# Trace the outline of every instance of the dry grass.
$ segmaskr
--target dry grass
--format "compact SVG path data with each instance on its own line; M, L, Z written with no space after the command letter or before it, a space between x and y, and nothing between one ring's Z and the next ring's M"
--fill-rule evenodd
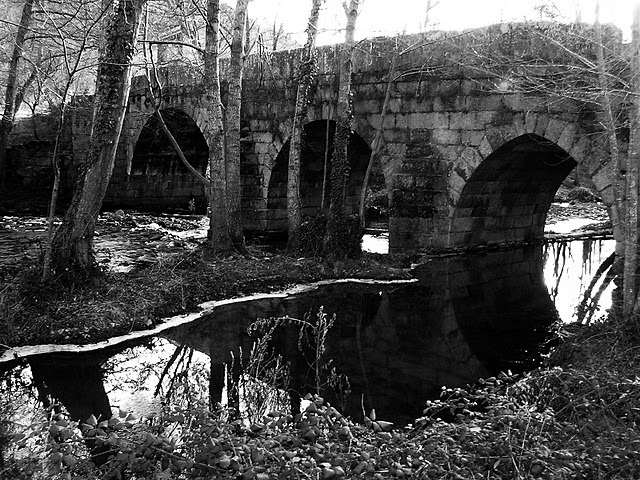
M205 259L200 250L163 257L156 263L125 273L106 272L87 283L79 284L56 279L45 285L39 282L39 269L33 264L23 267L17 275L7 280L0 288L0 343L10 346L43 343L89 343L149 327L166 317L198 310L198 305L206 301L223 299L282 290L294 285L332 278L371 278L390 279L407 277L406 269L400 268L408 262L403 258L390 259L377 255L365 255L360 259L328 264L313 258L293 258L284 254L265 255L255 250L261 257L247 257L235 255Z

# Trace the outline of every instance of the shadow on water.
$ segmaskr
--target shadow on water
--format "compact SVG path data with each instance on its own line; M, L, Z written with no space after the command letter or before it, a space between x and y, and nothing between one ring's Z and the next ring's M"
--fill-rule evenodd
M46 406L49 398L60 402L73 418L84 419L91 413L107 417L111 408L124 406L139 410L138 415L151 415L161 402L186 402L195 397L217 401L234 396L228 379L241 377L238 358L248 358L256 338L247 333L247 327L258 318L283 317L302 319L311 312L311 319L322 306L329 317L336 314L336 321L329 331L322 357L338 374L347 375L351 394L344 396L344 389L325 388L321 393L334 405L341 405L345 413L357 419L374 407L380 418L398 423L406 423L421 415L425 400L436 397L442 386L461 386L503 370L522 371L536 367L548 348L558 316L544 282L542 246L530 248L434 259L413 271L418 282L402 284L335 283L304 294L260 299L220 306L211 314L195 322L163 332L160 338L149 338L146 345L126 349L114 354L42 355L27 359L38 398ZM289 326L274 334L271 345L290 371L288 382L290 390L302 395L315 390L314 374L309 372L310 356L301 356L299 331Z

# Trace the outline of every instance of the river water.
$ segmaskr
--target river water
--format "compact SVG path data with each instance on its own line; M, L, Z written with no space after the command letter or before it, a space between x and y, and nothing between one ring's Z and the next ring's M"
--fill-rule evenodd
M187 405L198 399L236 402L248 415L258 416L274 406L284 408L306 393L319 390L329 401L357 419L374 407L380 419L407 424L420 415L426 399L437 397L442 386L458 387L505 370L522 371L537 367L553 343L558 324L572 320L575 309L597 268L613 249L612 240L580 240L498 251L434 258L413 270L415 280L404 282L338 282L291 295L278 295L222 305L201 319L139 340L134 344L124 344L88 354L59 353L34 356L3 367L1 421L15 432L49 401L61 403L74 418L85 418L92 413L106 418L114 408L125 408L144 418L159 414L161 405L174 404ZM321 310L327 320L335 316L334 325L315 331L310 327L300 328L306 320L313 325ZM290 319L266 321L248 333L248 327L256 320L274 317ZM271 332L261 351L255 351L255 343L266 332ZM238 395L228 395L231 377L240 384ZM609 305L611 296L607 291L602 297L600 315Z

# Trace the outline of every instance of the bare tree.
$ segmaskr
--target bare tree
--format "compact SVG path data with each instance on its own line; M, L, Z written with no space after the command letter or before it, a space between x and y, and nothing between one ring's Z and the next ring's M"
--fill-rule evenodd
M25 0L23 7L19 25L15 36L12 53L8 68L8 74L6 82L4 111L0 123L0 186L4 186L7 156L8 137L13 127L16 113L20 106L24 94L19 95L20 91L24 92L26 88L19 90L18 83L19 63L22 58L25 41L32 20L34 0ZM29 81L33 81L36 75L29 75Z
M84 275L91 274L95 266L94 261L93 240L96 222L112 172L118 143L126 111L131 81L131 63L134 55L142 8L147 0L119 0L114 6L114 11L106 30L106 40L96 79L96 85L94 105L94 119L87 156L74 192L73 199L53 240L53 270L59 272L68 269Z
M640 337L640 292L638 288L638 264L637 260L638 252L638 182L640 155L640 5L636 5L633 12L631 55L631 102L629 114L630 133L626 173L626 216L625 261L623 280L624 295L623 310L625 317L633 327L636 335Z
M316 67L316 53L315 46L317 35L317 27L321 0L312 0L312 5L307 27L307 39L303 49L297 76L297 94L290 143L288 166L287 199L288 229L288 249L294 249L298 248L299 232L302 218L300 192L300 175L302 147L304 140L304 132L303 125L308 113L309 92Z
M241 95L244 64L247 20L247 9L249 0L237 0L231 46L231 54L228 81L229 89L226 110L227 127L226 150L226 169L227 197L229 213L229 235L234 248L241 252L245 251L241 210L241 187L240 174L241 152L240 140L241 132Z
M363 0L350 0L349 4L344 3L343 5L347 18L345 41L341 48L340 59L339 84L337 103L337 112L336 129L333 141L333 154L331 160L331 190L329 215L324 243L324 249L325 253L342 258L348 254L352 242L349 225L345 213L346 186L349 173L348 146L352 128L352 116L350 99L353 49L355 45L355 30L359 6Z
M102 21L105 11L101 11L95 20L93 19L84 25L83 32L80 43L76 48L71 48L66 34L58 19L45 9L45 14L49 23L52 27L62 47L62 65L65 76L66 76L60 96L60 101L58 113L58 123L51 161L54 177L48 215L47 222L47 240L43 264L42 281L47 280L51 273L51 266L53 247L54 222L58 199L61 177L60 164L58 156L62 141L63 131L67 114L69 96L77 74L84 69L83 59L88 47L87 43L91 33Z
M214 251L225 251L231 249L232 245L229 233L226 181L226 170L222 105L220 89L219 64L220 32L220 5L219 0L208 0L207 11L206 37L204 59L204 85L207 114L208 119L202 132L209 146L209 172L211 185L209 198L210 222L208 237L210 248Z

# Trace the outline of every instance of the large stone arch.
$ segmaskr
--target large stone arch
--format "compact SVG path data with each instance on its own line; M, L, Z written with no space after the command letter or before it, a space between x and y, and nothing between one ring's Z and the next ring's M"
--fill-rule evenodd
M448 247L465 247L492 244L529 242L542 239L547 212L561 183L578 164L584 164L597 189L609 208L612 202L611 176L606 174L610 166L602 161L604 153L579 127L575 122L543 114L518 114L509 125L495 126L487 129L478 144L464 146L459 159L450 172L448 185L450 225Z
M201 212L206 208L206 198L203 184L185 167L165 134L152 110L138 111L133 133L129 137L136 140L126 147L126 195L119 195L119 206L129 206L127 202L138 208L153 210L179 209L186 210L193 201ZM195 118L184 109L168 106L161 111L165 122L192 166L204 174L206 170L209 150L208 145L197 122L199 115Z
M324 174L325 153L329 164L333 147L333 135L336 123L332 120L317 120L305 124L305 140L302 153L300 190L303 216L314 216L321 211L322 192L323 183L325 187L325 209L329 206L330 177L330 169L327 173L325 183ZM267 233L287 233L287 190L288 161L290 140L287 140L282 146L269 172L267 196ZM345 204L347 213L357 213L364 177L371 151L368 144L357 133L353 132L349 142L350 171Z

